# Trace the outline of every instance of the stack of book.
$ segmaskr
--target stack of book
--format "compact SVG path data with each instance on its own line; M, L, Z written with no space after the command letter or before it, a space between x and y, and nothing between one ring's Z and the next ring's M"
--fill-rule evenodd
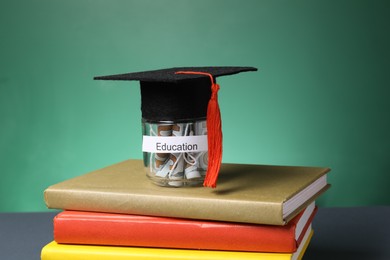
M313 167L222 164L217 189L197 187L165 188L154 185L146 178L142 160L128 160L123 162L49 186L44 192L46 205L50 208L61 210L54 219L54 240L42 248L41 260L78 259L240 259L301 259L313 235L313 230L311 224L316 213L315 199L328 189L327 175L329 168Z

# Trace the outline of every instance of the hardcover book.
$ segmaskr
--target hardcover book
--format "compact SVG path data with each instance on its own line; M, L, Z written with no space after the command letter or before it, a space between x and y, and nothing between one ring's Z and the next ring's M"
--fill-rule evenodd
M291 166L276 166L241 164L222 164L218 184L216 189L200 187L183 187L179 189L158 186L150 182L145 175L145 169L141 160L128 160L52 185L45 190L44 195L47 207L56 209L142 215L182 218L236 222L259 224L284 225L330 187L327 181L327 174L330 168Z
M145 216L121 214L87 212L75 211L65 211L58 214L54 219L54 240L61 244L80 244L148 247L192 249L238 251L267 252L277 252L292 253L296 251L317 210L313 201L305 210L300 213L285 226L246 224L230 222L222 222Z
M251 260L255 259L262 260L274 260L301 259L311 239L313 232L310 226L305 234L302 242L297 251L293 253L275 253L253 252L226 251L206 250L174 249L157 248L137 247L106 246L86 245L79 245L59 244L53 241L45 246L41 252L41 260L60 260L64 259L81 260L86 260L90 259L97 260L143 259L174 259L178 260L182 259L191 260L199 260L203 259L214 260Z

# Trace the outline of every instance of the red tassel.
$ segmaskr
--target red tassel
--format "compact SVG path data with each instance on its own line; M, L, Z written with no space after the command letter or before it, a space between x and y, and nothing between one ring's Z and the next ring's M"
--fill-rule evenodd
M221 116L218 101L218 95L219 85L214 82L213 76L209 73L190 71L179 71L175 74L197 74L209 76L211 80L211 97L208 104L207 115L207 124L208 146L208 166L203 186L215 188L222 160L222 131Z
M206 175L203 185L206 187L210 187L215 188L222 160L222 133L221 116L218 102L218 98L217 93L219 89L219 85L213 82L212 83L212 94L208 104L207 114L208 148L208 167Z

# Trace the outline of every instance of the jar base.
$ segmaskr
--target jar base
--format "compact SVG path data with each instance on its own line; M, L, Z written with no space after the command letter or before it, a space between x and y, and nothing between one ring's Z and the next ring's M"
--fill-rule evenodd
M154 184L158 186L165 187L170 187L174 188L187 186L188 187L195 187L202 186L204 181L204 176L200 177L201 178L185 179L176 179L165 177L166 178L155 176L151 176L148 168L146 166L145 171L146 169L148 179Z

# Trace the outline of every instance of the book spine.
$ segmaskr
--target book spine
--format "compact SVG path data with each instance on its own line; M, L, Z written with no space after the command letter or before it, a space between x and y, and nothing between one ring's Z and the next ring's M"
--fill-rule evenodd
M65 212L57 215L54 219L54 240L59 243L73 244L111 245L170 248L201 249L235 251L270 252L278 252L293 253L297 248L297 242L295 238L295 226L275 226L217 222L141 216L82 212Z
M268 253L240 252L212 251L202 250L165 249L151 248L123 247L100 246L78 245L63 245L52 242L42 248L41 255L41 260L65 260L69 259L76 260L87 260L91 259L96 260L117 260L146 259L150 260L155 259L197 260L234 260L238 259L243 260L256 260L260 259L265 260L284 260L291 259L292 254Z
M285 225L287 221L283 220L282 203L267 203L256 201L201 199L186 197L154 196L149 194L143 195L127 193L126 194L110 193L109 192L97 194L93 192L85 192L77 190L67 189L62 190L48 187L44 193L45 202L48 208L55 209L62 209L82 211L101 212L155 216L221 221L257 224L280 225Z

